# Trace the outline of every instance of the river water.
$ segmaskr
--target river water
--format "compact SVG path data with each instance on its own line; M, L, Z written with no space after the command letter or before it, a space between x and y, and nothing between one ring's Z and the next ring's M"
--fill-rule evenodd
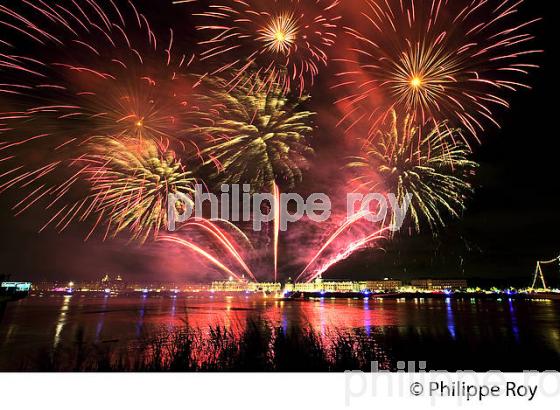
M96 296L76 294L72 296L31 296L21 301L9 304L0 323L0 370L17 370L22 362L31 360L39 352L73 343L78 335L88 343L123 346L153 332L181 327L187 322L190 326L202 329L218 325L238 331L243 329L248 318L256 318L287 331L294 326L308 326L323 336L338 330L360 329L378 344L392 363L400 361L427 361L429 369L450 370L486 370L497 369L507 371L536 370L560 370L560 305L558 301L537 300L429 299L329 299L301 301L281 301L270 298L243 295L235 296L197 294L171 296Z

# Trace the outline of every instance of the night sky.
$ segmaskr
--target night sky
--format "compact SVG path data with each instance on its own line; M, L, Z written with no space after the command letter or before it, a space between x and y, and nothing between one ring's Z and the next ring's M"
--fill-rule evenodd
M499 112L498 122L502 124L501 130L489 126L482 145L475 148L475 158L481 165L475 180L476 191L463 218L453 222L436 239L428 234L412 237L402 236L383 245L384 249L364 251L335 267L327 276L338 278L375 278L388 276L406 279L416 277L464 277L492 283L503 283L505 279L520 285L528 285L537 259L552 259L560 253L558 202L558 150L560 146L557 123L559 86L557 65L551 60L558 55L557 30L552 31L552 25L557 24L553 1L528 0L522 9L528 17L543 16L544 20L533 27L532 32L538 36L538 48L544 48L546 52L535 59L542 68L532 72L529 81L534 89L517 92L511 99L512 110ZM97 237L83 243L85 227L77 226L60 235L51 230L38 234L37 230L44 218L41 210L36 209L17 218L11 215L12 197L5 195L0 198L0 221L2 228L0 255L0 273L12 274L13 278L34 280L45 279L77 280L98 278L103 274L121 274L128 279L149 280L207 280L218 276L202 272L198 275L184 274L183 264L191 262L189 258L174 259L174 254L163 256L159 250L149 246L141 248L122 239L103 242ZM337 143L341 136L331 117L318 121L319 131L313 142L317 152L315 162L333 164L330 171L317 176L312 170L304 182L304 191L321 179L335 178L340 154ZM186 44L193 43L194 32L185 11L169 4L167 0L145 0L135 2L149 17L156 30L173 25L177 34ZM312 92L313 98L309 104L318 112L329 111L325 105L330 101L328 72L324 72ZM288 255L296 250L286 240L281 246L281 254Z

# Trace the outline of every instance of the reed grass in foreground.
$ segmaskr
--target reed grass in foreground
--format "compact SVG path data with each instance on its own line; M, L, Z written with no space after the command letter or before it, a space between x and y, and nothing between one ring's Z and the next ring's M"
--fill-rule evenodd
M268 322L257 319L248 319L240 332L221 326L212 326L208 328L193 328L186 323L183 327L162 330L146 336L124 348L118 348L84 342L83 332L78 332L74 344L67 346L61 346L50 351L41 351L35 359L22 364L22 370L43 371L133 371L141 372L238 371L322 371L369 370L372 361L378 360L383 364L383 355L375 342L360 329L342 331L335 329L322 334L309 327L292 327L287 329L271 326Z

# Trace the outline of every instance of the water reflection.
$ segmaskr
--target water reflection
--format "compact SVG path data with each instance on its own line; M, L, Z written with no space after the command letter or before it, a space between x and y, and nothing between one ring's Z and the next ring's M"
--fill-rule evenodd
M53 342L53 348L56 348L60 342L61 338L61 334L63 330L67 320L66 316L69 309L70 302L73 295L64 295L63 302L59 312L58 319L56 325L54 337Z
M74 342L74 336L68 329L70 319L74 329L82 329L86 343L101 343L106 339L123 345L156 331L181 327L187 322L192 327L208 333L210 327L223 326L237 333L243 331L248 319L261 320L287 334L295 327L310 328L326 339L341 330L352 332L359 329L365 337L372 337L381 352L392 351L394 356L410 354L419 350L422 361L430 357L468 357L465 348L478 352L492 351L491 360L504 356L514 356L516 351L536 351L540 354L553 352L553 357L560 361L560 330L558 326L559 303L506 299L500 301L441 299L337 299L323 298L311 301L281 301L248 295L231 298L216 294L212 297L195 295L171 297L142 296L130 297L31 297L8 307L0 328L0 370L4 361L20 357L43 348L70 345Z
M178 297L174 295L175 296L172 296L171 316L174 317L175 317L176 313L177 298Z
M324 336L326 332L326 322L325 305L325 301L324 297L321 297L319 302L316 306L316 310L318 310L319 314L319 318L320 332L322 336Z
M138 315L139 315L138 319L136 322L136 336L137 338L141 336L143 328L144 322L145 308L147 297L145 293L141 298L140 307L138 311Z
M100 341L101 333L103 329L105 316L105 311L107 306L107 302L109 298L109 295L104 295L100 314L99 313L99 318L96 326L95 337L95 341L98 342Z
M369 310L369 298L365 297L364 300L363 310L364 314L364 328L365 332L369 337L371 334L371 318Z
M550 344L555 350L560 351L560 330L557 325L547 330L547 339ZM547 309L547 313L551 316L555 323L559 323L557 304L553 303L553 302L549 300L543 302Z
M517 321L517 317L516 315L515 306L513 300L509 297L508 301L510 316L511 324L511 328L513 332L514 337L517 343L521 342L520 341L519 328Z
M445 300L446 308L447 316L446 314L447 320L447 327L451 336L455 341L456 337L456 331L454 315L454 310L453 310L451 298L446 298Z
M1 345L3 347L9 344L13 336L17 333L18 329L18 324L13 322L8 325L5 337ZM14 304L15 305L14 309L16 313L17 314L19 307L22 302L21 300ZM2 313L4 312L0 312L0 325L1 327L2 319ZM0 309L2 309L1 305Z
M285 336L287 335L288 327L288 309L284 309L284 302L282 302L282 310L281 328L282 326L283 335Z

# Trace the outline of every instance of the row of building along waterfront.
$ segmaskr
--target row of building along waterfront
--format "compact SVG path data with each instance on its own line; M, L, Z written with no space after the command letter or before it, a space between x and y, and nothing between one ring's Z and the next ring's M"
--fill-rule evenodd
M269 282L221 281L212 282L211 290L215 292L277 292L326 293L393 292L407 290L438 291L467 289L467 281L463 279L431 279L413 280L409 283L404 283L400 280L387 279L381 280L349 281L324 280L318 277L316 280L308 283L294 283L290 281L284 285L274 282Z
M133 283L125 282L121 276L111 277L105 275L101 280L89 282L39 282L33 284L33 291L62 292L104 292L108 293L115 292L175 292L233 292L302 293L349 293L370 292L374 293L408 291L434 291L459 290L467 288L467 281L463 279L425 279L413 280L407 283L392 279L355 281L339 280L326 280L320 278L308 283L295 283L290 280L285 284L277 282L251 282L246 280L238 281L234 280L216 281L209 284L148 283Z

